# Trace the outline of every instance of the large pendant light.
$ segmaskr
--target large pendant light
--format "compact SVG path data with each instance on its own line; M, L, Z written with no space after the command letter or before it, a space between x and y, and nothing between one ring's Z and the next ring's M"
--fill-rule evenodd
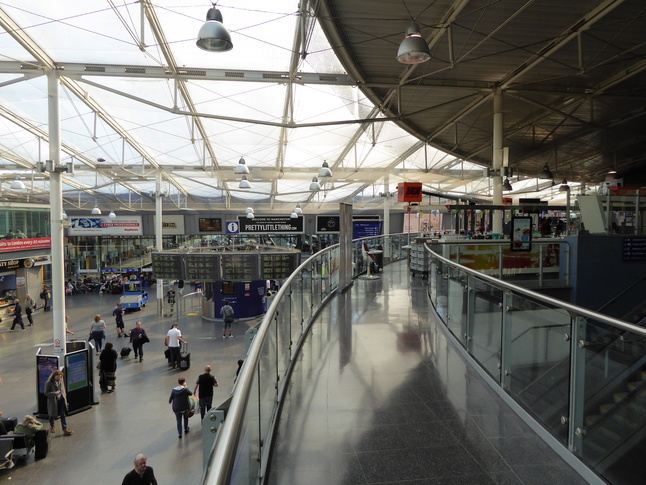
M403 64L417 64L427 62L431 57L428 45L420 33L420 29L418 24L414 22L410 24L407 30L405 38L400 45L397 55L397 60Z
M231 40L230 34L224 26L222 14L215 6L208 10L206 18L207 20L199 30L198 37L196 44L200 49L211 52L225 52L231 50L233 46Z

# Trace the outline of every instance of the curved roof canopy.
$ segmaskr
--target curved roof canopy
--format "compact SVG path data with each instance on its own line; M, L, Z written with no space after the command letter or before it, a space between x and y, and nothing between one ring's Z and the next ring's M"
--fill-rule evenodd
M390 2L325 0L249 0L217 4L234 48L225 52L205 52L195 42L211 5L166 0L57 2L4 0L0 6L0 192L4 200L48 200L48 175L34 169L49 156L48 80L54 72L60 82L61 164L74 164L74 173L64 173L64 206L91 210L96 200L107 209L153 210L156 177L162 177L166 203L181 209L237 209L253 203L257 210L289 214L297 202L309 213L336 209L338 202L353 202L357 208L378 208L399 181L421 181L429 191L467 199L492 200L492 182L481 170L492 165L493 93L502 94L503 145L509 149L506 161L513 170L515 195L559 197L558 187L536 177L546 163L559 181L599 183L611 167L627 173L640 168L645 151L643 130L644 6L637 0L555 2L421 1ZM395 57L411 21L417 23L431 53L430 61L415 65L400 64ZM321 191L310 192L310 181L327 161L333 177L320 178ZM234 172L242 156L249 170L250 188L240 188L241 175ZM24 191L9 188L16 175L27 185Z

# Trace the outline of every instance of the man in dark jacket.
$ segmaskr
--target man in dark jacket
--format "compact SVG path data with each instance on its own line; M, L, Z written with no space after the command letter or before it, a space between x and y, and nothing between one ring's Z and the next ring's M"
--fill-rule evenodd
M22 307L19 299L15 299L14 302L15 305L13 315L14 313L14 318L13 323L10 330L13 331L16 325L18 324L21 326L22 330L25 330L24 321L23 323L22 316Z
M182 439L182 417L184 422L184 432L188 433L190 429L188 425L188 421L189 417L187 412L191 409L191 404L188 397L192 395L190 390L187 387L185 378L181 377L178 380L178 386L173 389L170 395L169 402L172 406L172 409L176 416L178 434L180 439Z
M122 485L157 485L157 481L154 475L152 467L146 466L147 458L144 454L138 454L134 461L134 469L129 472L124 478Z

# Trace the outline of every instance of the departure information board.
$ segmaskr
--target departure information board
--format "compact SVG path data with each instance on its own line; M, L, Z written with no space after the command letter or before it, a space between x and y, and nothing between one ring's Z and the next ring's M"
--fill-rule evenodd
M197 254L185 254L186 268L185 279L193 281L216 281L221 279L220 260L220 254L199 253Z
M298 254L294 253L287 253L285 254L261 254L261 264L262 270L261 274L263 279L275 279L280 280L288 278L297 266L297 258Z
M241 253L237 254L223 254L221 263L222 269L222 279L224 280L251 281L260 279L260 274L257 253Z
M184 275L184 266L183 262L185 254L177 253L152 253L152 260L153 272L156 278L167 279L186 279Z

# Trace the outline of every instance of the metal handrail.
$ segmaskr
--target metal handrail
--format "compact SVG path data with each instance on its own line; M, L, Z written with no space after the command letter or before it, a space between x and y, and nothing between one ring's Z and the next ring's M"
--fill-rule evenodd
M542 294L485 274L480 272L458 264L436 253L425 243L425 249L431 253L434 258L446 264L469 274L479 279L483 280L500 289L512 291L541 302L550 306L564 309L569 312L624 330L646 337L646 329L615 318L600 314L588 309L563 301Z
M339 248L339 243L319 251L300 264L285 281L275 296L261 323L250 347L243 366L237 379L235 388L227 414L219 429L213 446L214 451L210 454L201 483L212 485L229 485L235 458L235 454L240 437L240 432L248 402L251 396L254 375L257 371L264 342L271 327L268 323L276 317L279 305L288 291L292 291L291 284L307 268L310 263ZM386 239L406 234L391 234L353 240L353 244L359 241L378 239Z
M498 246L499 250L498 259L498 278L503 279L504 262L503 251L504 245L509 245L509 240L484 240L480 239L454 240L445 240L439 239L438 242L445 246L456 246L456 262L460 265L460 246L470 245L487 246ZM539 246L539 267L537 268L539 276L539 286L543 286L544 275L543 260L543 251L545 246L557 244L559 247L563 245L566 249L565 254L565 266L569 268L570 248L570 242L559 238L554 239L534 240L531 244ZM569 286L570 276L569 270L565 274L565 285Z
M324 254L332 251L337 248L338 244L324 249L313 255L298 266L281 287L275 296L272 303L266 313L245 359L245 363L242 367L236 383L236 388L227 415L218 432L214 445L214 451L211 455L206 468L211 472L205 478L210 484L225 485L230 482L231 474L239 437L239 433L251 393L254 374L256 372L262 349L262 345L267 337L270 326L266 324L275 317L279 303L290 288L291 284L309 264L311 260L319 258ZM212 466L215 462L219 466Z

